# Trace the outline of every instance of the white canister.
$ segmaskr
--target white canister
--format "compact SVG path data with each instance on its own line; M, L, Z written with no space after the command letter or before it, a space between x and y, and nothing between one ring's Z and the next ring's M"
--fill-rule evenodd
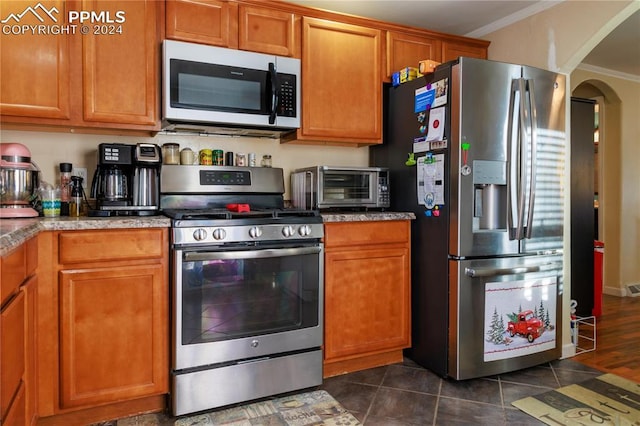
M193 165L195 161L195 154L189 147L182 149L180 152L180 164L183 165Z

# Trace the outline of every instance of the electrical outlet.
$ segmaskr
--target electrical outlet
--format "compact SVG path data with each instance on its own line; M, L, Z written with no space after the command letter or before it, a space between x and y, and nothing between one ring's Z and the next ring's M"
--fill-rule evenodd
M82 177L83 181L82 181L86 186L87 180L87 169L85 168L76 168L74 167L72 172L72 176L77 176Z

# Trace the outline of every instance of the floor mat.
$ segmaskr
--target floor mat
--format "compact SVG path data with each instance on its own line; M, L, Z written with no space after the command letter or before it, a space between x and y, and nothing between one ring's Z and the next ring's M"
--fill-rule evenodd
M344 426L356 426L361 424L356 418L345 409L329 394L323 390L287 396L213 412L179 419L175 421L175 426L205 426L214 425L237 426L254 426L258 425L281 426L305 426L309 425Z
M640 426L640 384L631 381L612 374L606 374L586 381L515 401L511 404L548 425L628 425Z

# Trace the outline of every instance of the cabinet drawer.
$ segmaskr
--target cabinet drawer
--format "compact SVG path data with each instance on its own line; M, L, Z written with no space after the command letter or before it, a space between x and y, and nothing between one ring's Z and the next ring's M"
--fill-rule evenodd
M134 230L130 229L64 232L59 235L59 263L64 264L70 264L74 263L119 260L134 260L160 258L168 243L164 237L166 230L155 228Z
M17 291L17 289L26 276L26 245L23 244L9 254L1 258L0 274L1 278L0 285L0 305L10 296Z
M328 248L344 246L367 245L397 243L409 243L410 227L409 221L373 221L369 222L351 222L325 223L325 247Z
M25 346L24 333L25 299L22 291L0 312L0 417L4 417L15 394L19 387L24 374L25 366Z

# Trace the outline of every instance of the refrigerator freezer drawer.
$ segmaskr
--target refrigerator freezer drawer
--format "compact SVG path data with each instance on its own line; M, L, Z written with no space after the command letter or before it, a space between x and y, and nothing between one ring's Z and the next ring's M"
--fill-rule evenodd
M508 258L450 261L450 292L449 321L450 329L448 367L448 375L459 380L502 373L536 365L559 358L561 354L561 332L562 256L529 256Z

